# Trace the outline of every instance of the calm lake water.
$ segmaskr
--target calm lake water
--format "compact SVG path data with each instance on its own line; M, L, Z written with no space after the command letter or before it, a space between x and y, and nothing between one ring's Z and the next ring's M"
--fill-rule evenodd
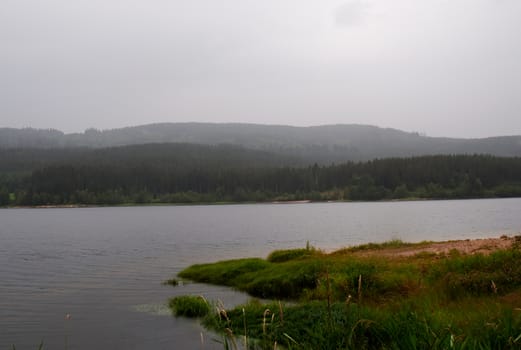
M182 294L200 294L210 299L220 299L228 306L246 301L248 297L225 288L198 284L189 284L174 288L161 285L161 281L171 277L189 264L250 256L264 257L274 249L305 247L307 240L316 247L328 250L345 246L398 238L408 241L462 239L517 234L521 233L521 199L356 203L279 204L59 209L0 209L0 350L15 344L17 349L36 349L42 339L47 349L202 349L223 349L194 321L173 318L164 304L169 297Z

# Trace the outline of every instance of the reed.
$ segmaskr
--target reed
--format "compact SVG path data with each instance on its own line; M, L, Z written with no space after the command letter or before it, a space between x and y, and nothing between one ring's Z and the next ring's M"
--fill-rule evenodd
M44 345L43 340L42 340L39 345L37 349L39 350L43 350L44 349ZM11 350L16 350L16 347L13 343L11 346Z

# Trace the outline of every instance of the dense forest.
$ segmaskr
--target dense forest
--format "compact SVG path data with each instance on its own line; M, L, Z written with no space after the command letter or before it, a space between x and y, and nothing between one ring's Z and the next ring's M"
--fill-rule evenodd
M64 205L68 204L105 205L140 203L201 203L224 202L254 202L300 200L382 200L416 198L446 199L521 196L521 158L480 155L447 155L377 159L369 161L324 165L304 165L298 159L229 145L214 146L185 144L148 144L100 149L71 149L57 150L11 149L0 151L0 205Z

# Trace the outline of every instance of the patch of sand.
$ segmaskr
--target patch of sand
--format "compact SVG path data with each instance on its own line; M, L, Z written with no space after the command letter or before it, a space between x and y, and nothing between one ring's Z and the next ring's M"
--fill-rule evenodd
M419 253L428 253L440 255L446 254L453 250L456 250L463 254L475 254L480 253L485 255L497 250L510 248L517 241L519 244L519 238L504 236L497 238L473 239L426 243L408 247L390 248L356 252L352 254L365 256L376 255L402 257L406 257L415 255Z

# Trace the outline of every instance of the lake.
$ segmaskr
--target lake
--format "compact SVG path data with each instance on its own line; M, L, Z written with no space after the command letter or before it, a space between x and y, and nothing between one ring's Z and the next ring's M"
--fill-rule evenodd
M50 349L223 349L215 340L216 336L205 332L196 321L173 318L165 306L168 297L184 294L200 294L209 299L222 300L227 307L246 301L248 296L225 288L192 283L176 287L164 286L160 283L190 264L251 256L265 257L271 250L305 247L307 242L316 247L327 250L369 242L379 242L396 238L409 241L462 239L517 234L521 232L521 199L354 203L266 204L190 206L124 207L57 209L0 209L0 349L9 349L12 343L19 349L36 349L41 341Z

